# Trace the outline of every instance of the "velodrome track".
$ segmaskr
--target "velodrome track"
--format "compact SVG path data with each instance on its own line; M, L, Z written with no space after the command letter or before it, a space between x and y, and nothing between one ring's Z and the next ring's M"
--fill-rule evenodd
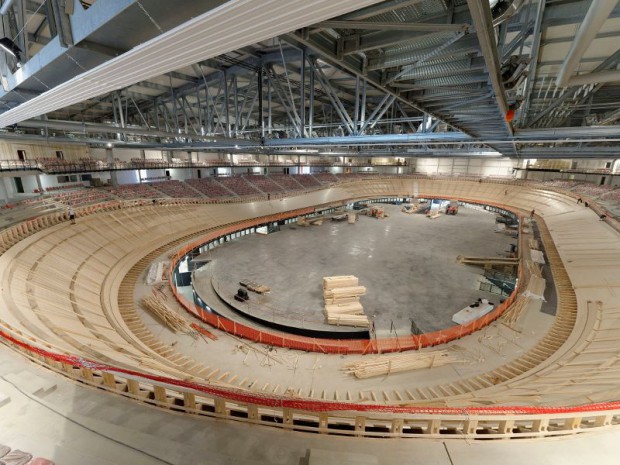
M573 197L532 185L400 177L380 179L374 177L279 200L223 204L194 203L171 200L156 206L143 202L119 204L79 218L77 226L47 218L19 228L14 235L3 233L4 252L0 258L2 296L0 312L4 341L51 368L84 382L165 407L269 424L267 417L281 418L273 424L303 430L333 432L334 425L351 425L350 434L369 435L437 435L452 428L465 436L510 437L571 433L615 424L620 416L618 350L620 339L620 240L611 220L603 223L595 212L576 203ZM400 377L388 396L318 396L295 385L294 396L231 383L228 378L210 377L214 365L209 361L194 359L157 340L141 322L130 303L138 273L144 270L153 258L214 231L255 218L353 199L414 193L420 196L434 196L496 204L525 212L535 208L559 294L557 316L546 332L530 343L528 351L471 367L466 376L449 378L440 373L435 382L417 386L415 378ZM380 380L382 393L390 379Z

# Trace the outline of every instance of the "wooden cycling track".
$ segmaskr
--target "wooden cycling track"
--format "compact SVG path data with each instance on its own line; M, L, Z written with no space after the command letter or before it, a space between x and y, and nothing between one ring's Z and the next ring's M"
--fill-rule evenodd
M204 383L268 397L263 383L239 384L245 374L229 372L225 378L210 360L196 360L159 341L144 325L133 307L133 288L137 274L148 266L152 257L202 236L208 231L256 217L359 198L411 194L460 199L500 205L526 212L535 208L551 264L558 293L558 313L546 332L531 343L526 353L504 354L499 362L479 363L451 378L441 374L435 379L427 374L421 383L414 377L399 376L397 385L386 387L390 379L377 381L379 395L365 396L361 392L375 392L367 382L359 392L338 396L319 394L303 386L292 386L297 398L346 402L383 406L449 406L453 407L496 406L569 407L609 403L609 410L615 413L620 381L619 351L620 333L620 242L616 229L567 194L524 183L479 182L472 180L411 178L407 177L376 178L372 177L270 202L258 201L218 204L176 202L109 209L80 217L77 225L51 221L20 238L3 236L5 250L0 259L2 294L0 314L4 333L51 353L70 355L150 376Z

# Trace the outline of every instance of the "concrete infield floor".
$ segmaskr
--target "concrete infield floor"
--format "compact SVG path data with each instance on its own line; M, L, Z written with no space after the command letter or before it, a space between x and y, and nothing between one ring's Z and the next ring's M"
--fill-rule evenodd
M216 281L224 293L234 294L241 279L249 279L271 287L271 292L263 297L250 293L250 312L266 320L285 321L300 327L304 322L323 323L322 277L338 275L355 275L368 292L360 300L367 315L374 318L378 332L393 329L400 335L410 334L412 319L422 332L431 332L453 326L452 315L482 297L499 304L500 296L479 290L479 280L483 272L481 268L456 264L457 255L494 257L503 256L517 240L495 230L495 215L463 207L456 216L444 216L431 220L422 214L405 215L397 205L381 205L390 216L384 220L361 216L355 225L327 220L320 226L303 227L293 224L283 226L281 231L264 236L255 234L238 238L211 251L211 258L216 261Z

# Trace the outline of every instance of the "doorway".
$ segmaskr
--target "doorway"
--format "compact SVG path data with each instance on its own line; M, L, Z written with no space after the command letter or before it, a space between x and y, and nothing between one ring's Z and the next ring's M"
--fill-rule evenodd
M24 193L24 189L23 184L21 177L16 177L12 178L14 179L16 191L18 193Z

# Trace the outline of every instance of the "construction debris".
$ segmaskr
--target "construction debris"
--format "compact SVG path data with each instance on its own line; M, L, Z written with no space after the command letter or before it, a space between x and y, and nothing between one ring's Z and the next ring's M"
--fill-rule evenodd
M269 293L270 292L270 288L268 286L261 284L255 282L250 280L242 280L238 283L242 286L245 287L249 290L256 293L261 294Z
M154 296L150 296L148 297L142 298L140 302L143 308L147 310L156 316L175 332L191 332L191 328L187 320L177 313L169 308L163 301L162 299Z
M354 362L350 362L343 365L342 370L360 379L388 375L392 373L402 372L424 368L430 368L453 363L465 362L464 358L453 350L439 350L424 352L411 352L397 355L380 357L366 358Z
M486 299L478 299L478 301L471 304L453 315L452 320L454 322L461 325L464 325L481 317L491 312L494 308L494 304Z

